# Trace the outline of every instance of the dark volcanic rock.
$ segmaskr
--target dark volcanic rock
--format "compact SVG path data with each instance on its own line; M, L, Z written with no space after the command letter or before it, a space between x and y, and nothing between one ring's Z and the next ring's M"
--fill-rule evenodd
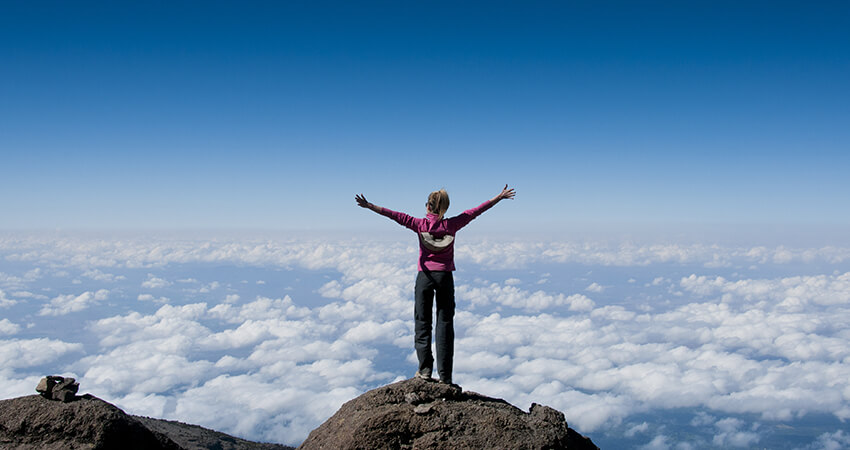
M47 376L41 379L35 390L48 399L57 400L65 402L69 402L75 399L79 388L79 383L76 382L74 378L67 378L60 376Z
M568 427L562 413L549 407L533 404L528 414L500 399L495 399L471 392L462 392L459 387L414 378L372 390L346 403L328 420L312 432L299 448L303 450L324 449L578 449L598 449L591 441Z
M164 435L153 432L118 408L91 395L84 395L66 403L49 400L38 394L0 401L0 447L11 449L63 449L181 449L176 443Z
M40 449L49 450L102 449L130 450L193 449L248 450L284 450L293 448L275 444L262 444L244 440L198 426L162 420L132 416L111 404L90 395L80 396L67 403L49 400L39 395L33 395L0 401L0 448L20 450Z

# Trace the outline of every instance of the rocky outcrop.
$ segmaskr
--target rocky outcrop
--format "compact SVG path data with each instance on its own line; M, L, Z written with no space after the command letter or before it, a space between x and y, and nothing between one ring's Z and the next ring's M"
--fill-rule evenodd
M0 447L12 449L43 449L47 450L84 449L162 449L177 450L182 448L166 436L159 433L153 432L118 408L91 395L85 395L68 402L60 402L47 399L40 395L33 395L0 401Z
M298 450L333 449L553 449L598 449L590 440L569 428L562 413L549 407L533 404L527 413L500 399L491 398L472 392L463 392L460 387L414 378L372 390L346 403L329 419L310 434Z
M19 450L73 450L78 449L163 450L196 449L248 450L293 449L282 445L257 443L240 439L197 426L155 419L132 416L111 404L87 394L65 402L51 400L39 395L33 395L0 401L0 448Z
M75 399L79 388L79 383L76 382L74 378L67 378L59 376L47 376L42 378L36 388L36 391L40 393L44 398L65 402L69 402Z

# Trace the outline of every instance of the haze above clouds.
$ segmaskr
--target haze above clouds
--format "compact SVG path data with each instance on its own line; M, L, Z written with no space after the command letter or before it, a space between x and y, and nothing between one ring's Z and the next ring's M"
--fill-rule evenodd
M469 239L458 247L455 380L466 388L505 399L525 409L534 401L562 409L571 425L602 443L653 448L767 445L803 446L846 439L844 421L850 417L850 248L728 247L707 244L582 242ZM83 388L134 413L196 423L252 439L296 444L347 400L368 389L410 376L415 368L411 317L416 241L297 238L112 238L49 234L5 234L0 264L0 375L6 380L0 397L30 394L41 375L57 372L78 377ZM788 441L783 426L794 429L814 417L821 425Z

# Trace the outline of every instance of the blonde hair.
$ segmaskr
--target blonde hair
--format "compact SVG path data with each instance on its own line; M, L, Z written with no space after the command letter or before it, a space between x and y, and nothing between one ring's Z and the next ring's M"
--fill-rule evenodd
M444 188L429 194L427 204L430 211L435 214L438 214L441 221L450 204L448 193Z

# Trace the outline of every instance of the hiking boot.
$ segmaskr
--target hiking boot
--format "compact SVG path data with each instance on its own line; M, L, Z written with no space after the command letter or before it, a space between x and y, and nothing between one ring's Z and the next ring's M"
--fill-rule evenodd
M426 368L425 369L421 369L416 372L415 377L427 380L432 380L432 369Z

